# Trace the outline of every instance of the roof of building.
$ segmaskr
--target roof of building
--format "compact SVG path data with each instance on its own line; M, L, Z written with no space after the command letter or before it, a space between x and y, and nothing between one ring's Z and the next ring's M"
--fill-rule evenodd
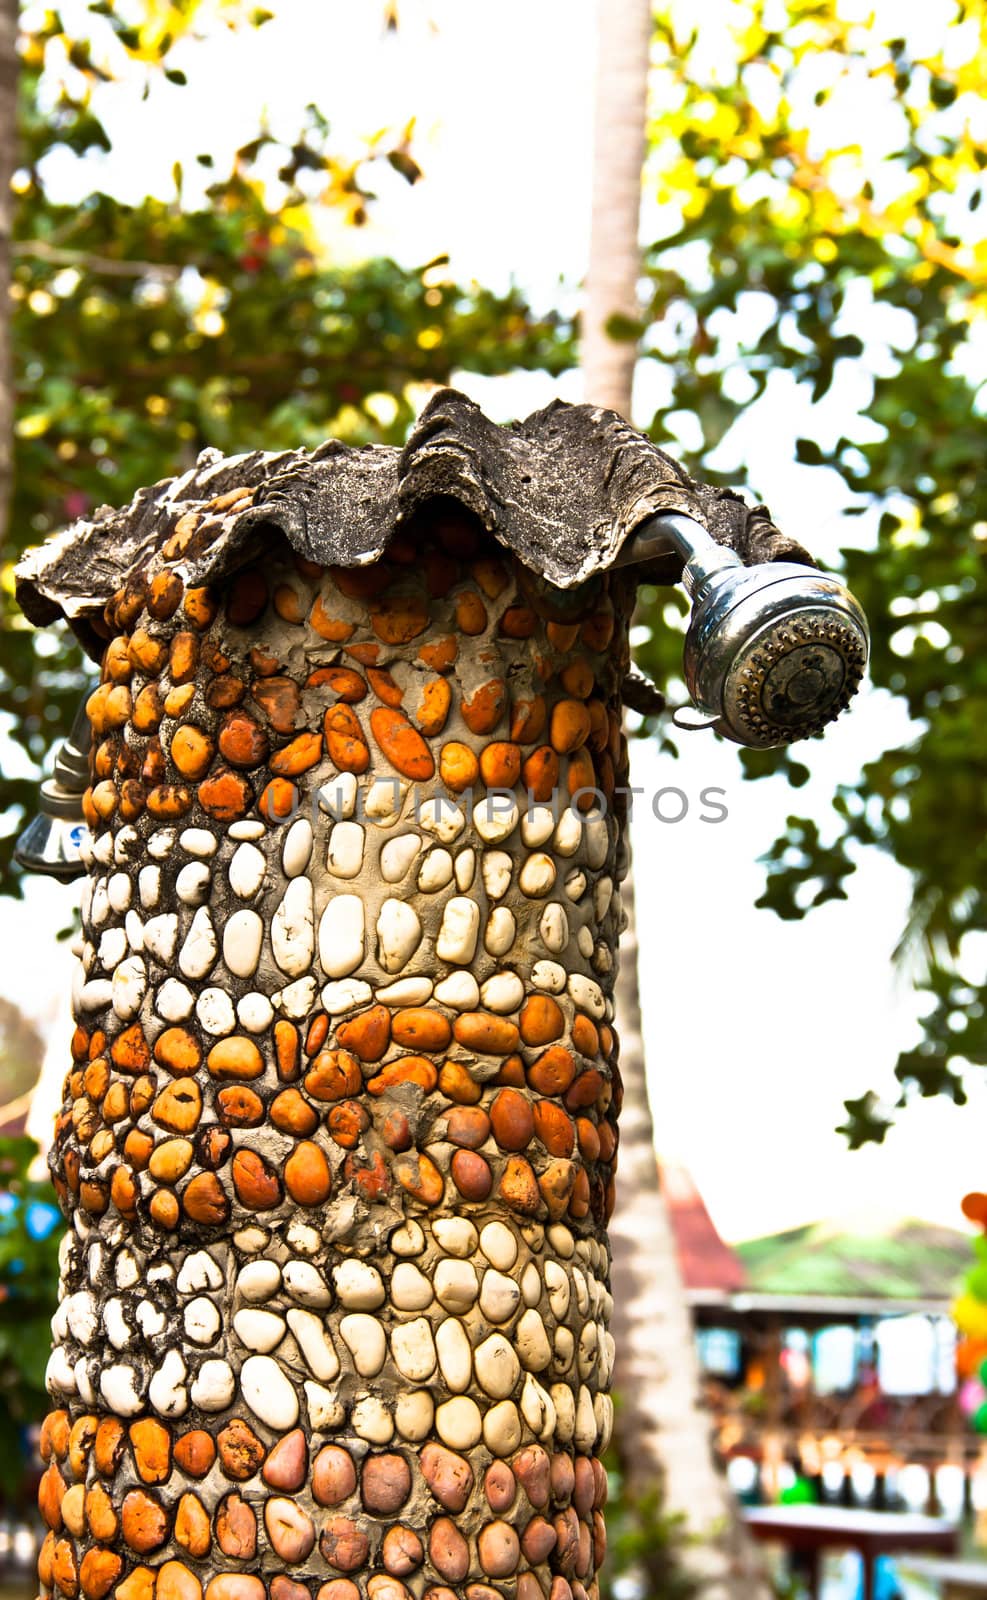
M970 1235L920 1220L873 1217L818 1222L739 1244L734 1249L745 1270L747 1286L751 1293L783 1297L818 1296L834 1298L907 1301L950 1300L971 1261Z
M806 551L774 527L764 506L750 506L730 490L696 482L670 457L611 410L557 402L506 428L492 423L468 397L448 388L431 397L404 448L379 445L348 447L333 439L313 450L228 457L207 449L188 472L141 490L125 508L102 507L24 557L17 571L17 598L28 618L39 625L64 617L97 659L105 644L101 620L107 601L128 582L170 565L180 570L187 587L206 584L261 556L273 537L285 536L297 553L324 566L359 566L379 560L395 530L411 526L424 505L451 499L469 512L540 581L565 591L613 563L626 540L645 519L661 511L680 511L692 516L749 563L785 559L808 562ZM641 564L635 572L640 581L677 582L682 567L678 556L664 556Z
M744 1268L737 1255L721 1238L689 1173L684 1167L663 1161L660 1168L661 1184L674 1237L684 1287L687 1291L706 1290L728 1293L742 1290L747 1282Z

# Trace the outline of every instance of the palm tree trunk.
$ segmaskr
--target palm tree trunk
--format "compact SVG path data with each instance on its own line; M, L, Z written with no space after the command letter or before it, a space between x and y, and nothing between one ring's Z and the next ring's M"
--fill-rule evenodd
M650 0L598 0L597 62L590 249L582 318L582 364L586 400L630 416L632 380L638 351L635 339L613 340L606 328L616 315L634 322L639 318L638 282L641 266L639 223L642 167L645 153L647 81L651 32Z
M702 1582L704 1597L766 1600L768 1591L729 1489L714 1465L709 1422L701 1407L698 1362L670 1225L658 1180L653 1120L648 1096L640 1010L633 881L629 873L621 890L628 923L621 942L621 965L615 993L624 1091L621 1130L619 1201L611 1226L615 1349L614 1385L619 1398L617 1447L631 1499L663 1486L663 1511L681 1514L692 1538L679 1555L686 1572ZM640 188L644 154L651 11L649 0L600 0L590 256L584 299L582 364L586 399L630 417L637 344L633 339L613 340L606 331L611 317L638 318Z
M768 1588L724 1477L714 1466L709 1415L701 1407L699 1370L691 1320L685 1300L672 1230L658 1180L653 1127L644 1067L633 887L629 875L621 889L627 926L621 940L621 963L615 994L620 1037L623 1096L617 1207L611 1222L613 1326L616 1351L614 1386L618 1399L616 1446L631 1500L663 1483L663 1512L681 1516L690 1539L678 1556L687 1574L701 1582L704 1600L767 1600Z

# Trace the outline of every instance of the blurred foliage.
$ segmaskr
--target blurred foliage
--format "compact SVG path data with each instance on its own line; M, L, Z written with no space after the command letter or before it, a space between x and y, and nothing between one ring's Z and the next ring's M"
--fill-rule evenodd
M208 187L176 167L174 197L122 204L104 186L113 151L101 94L106 85L136 84L144 99L170 94L180 117L184 82L194 71L196 29L264 26L270 13L246 4L151 0L126 6L91 0L70 32L58 7L25 9L21 56L21 142L13 286L16 377L16 488L10 532L0 557L3 640L0 652L0 715L28 758L3 779L0 891L20 893L10 854L26 810L36 803L38 764L74 711L84 670L81 654L64 634L29 629L12 604L12 565L22 550L102 502L125 503L140 486L185 469L206 445L229 451L314 446L328 437L401 443L429 385L445 383L460 366L484 375L538 367L557 372L574 363L571 329L556 315L536 316L522 294L453 283L444 257L412 270L382 258L343 266L331 260L319 234L330 218L359 228L373 203L372 174L383 166L413 184L421 175L411 147L413 128L378 132L355 157L337 155L323 110L309 105L293 138L285 140L262 127L222 173L207 150L197 158ZM80 203L63 203L66 163L88 188ZM140 96L136 96L127 135L138 148L143 137Z
M39 1076L44 1053L44 1043L34 1023L10 1000L0 997L0 1106L9 1105L33 1088Z
M42 1418L50 1405L43 1381L51 1344L49 1323L56 1306L61 1216L50 1183L29 1178L28 1169L39 1152L36 1143L28 1137L0 1138L0 1414L0 1489L10 1496L22 1485L25 1455L22 1430Z
M987 479L982 471L985 399L983 357L987 332L987 127L981 90L987 65L985 0L950 0L931 8L860 7L837 0L722 0L698 25L694 8L674 0L661 8L656 32L649 184L662 231L647 255L652 299L640 330L646 356L660 367L668 395L651 431L709 480L738 452L729 433L742 414L749 434L763 396L777 408L793 379L811 400L818 425L796 447L801 463L840 474L848 499L847 516L863 516L858 546L843 550L843 573L868 614L873 632L872 682L906 708L912 722L907 738L874 754L857 781L840 786L828 821L790 816L785 836L768 852L764 904L786 919L801 917L810 905L843 898L862 846L882 848L913 875L911 909L897 952L929 1001L921 1041L896 1063L902 1096L946 1094L963 1103L963 1064L987 1064L987 1016L976 988L974 935L985 926L987 887ZM882 1138L894 1113L867 1091L848 1105L847 1133L854 1144ZM802 744L797 754L749 752L742 759L748 778L779 773L804 782L812 747ZM637 655L660 682L675 673L680 642L671 628L655 626ZM674 621L663 594L656 613Z

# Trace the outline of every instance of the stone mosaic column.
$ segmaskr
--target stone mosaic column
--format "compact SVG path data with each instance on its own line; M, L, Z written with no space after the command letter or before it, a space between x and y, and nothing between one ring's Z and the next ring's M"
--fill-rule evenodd
M607 1222L613 1204L620 1084L611 999L620 922L621 704L634 576L585 561L567 590L544 578L559 541L541 561L484 472L497 517L484 517L462 442L474 413L454 395L420 425L418 452L345 452L375 493L339 492L337 446L311 457L214 462L86 529L77 561L62 543L21 585L30 613L58 604L102 650L102 681L88 703L95 744L86 812L91 834L72 1058L51 1158L67 1218L43 1443L41 1593L90 1600L405 1600L593 1600L605 1544L601 1455L612 1429ZM660 453L633 435L631 514L610 509L612 550L642 512L641 461L660 485ZM609 414L571 407L580 424L621 428ZM91 596L109 571L120 580L98 615ZM360 523L385 504L377 547ZM539 434L557 454L558 410ZM524 497L536 475L511 458ZM557 463L560 505L574 490Z

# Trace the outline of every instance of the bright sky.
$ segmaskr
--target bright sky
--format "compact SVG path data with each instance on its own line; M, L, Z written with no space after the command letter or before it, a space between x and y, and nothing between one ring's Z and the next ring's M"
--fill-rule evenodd
M814 911L807 921L789 925L753 908L764 876L756 861L789 811L811 809L824 827L829 796L888 736L893 707L873 693L816 748L813 783L795 796L779 783L743 785L735 752L709 734L695 734L682 762L658 761L652 748L636 745L634 781L649 790L674 785L690 800L689 814L677 825L654 821L645 802L634 831L649 1076L659 1150L689 1166L723 1235L736 1240L828 1215L886 1211L961 1226L959 1198L986 1181L982 1131L987 1092L977 1087L963 1112L939 1101L917 1104L881 1148L850 1154L835 1131L844 1098L870 1087L891 1091L894 1057L915 1038L915 1001L891 970L890 956L907 904L907 879L890 861L869 857L851 883L851 902ZM513 277L542 305L575 292L587 258L594 14L590 0L509 0L465 6L444 0L402 5L399 34L382 39L377 5L279 0L279 18L252 37L217 39L211 91L169 90L143 107L139 158L117 175L120 190L168 192L179 127L187 150L230 151L250 135L266 100L275 128L309 100L318 100L343 142L417 115L416 153L427 175L414 189L383 174L371 228L334 239L334 248L389 253L412 263L448 251L455 274L501 284ZM777 517L825 561L859 534L859 520L843 520L834 476L794 466L792 439L806 428L784 379L767 429L762 418L742 439L753 478ZM64 923L72 891L35 883L24 906L0 902L4 990L47 1025L67 981L65 951L51 958L51 932ZM579 399L576 376L556 386L542 374L494 380L459 379L498 418L524 414L557 393ZM699 822L700 790L722 786L730 816L718 826ZM642 421L654 410L654 386L644 368L637 396ZM118 112L122 131L134 109L122 92ZM846 395L827 400L831 420Z

